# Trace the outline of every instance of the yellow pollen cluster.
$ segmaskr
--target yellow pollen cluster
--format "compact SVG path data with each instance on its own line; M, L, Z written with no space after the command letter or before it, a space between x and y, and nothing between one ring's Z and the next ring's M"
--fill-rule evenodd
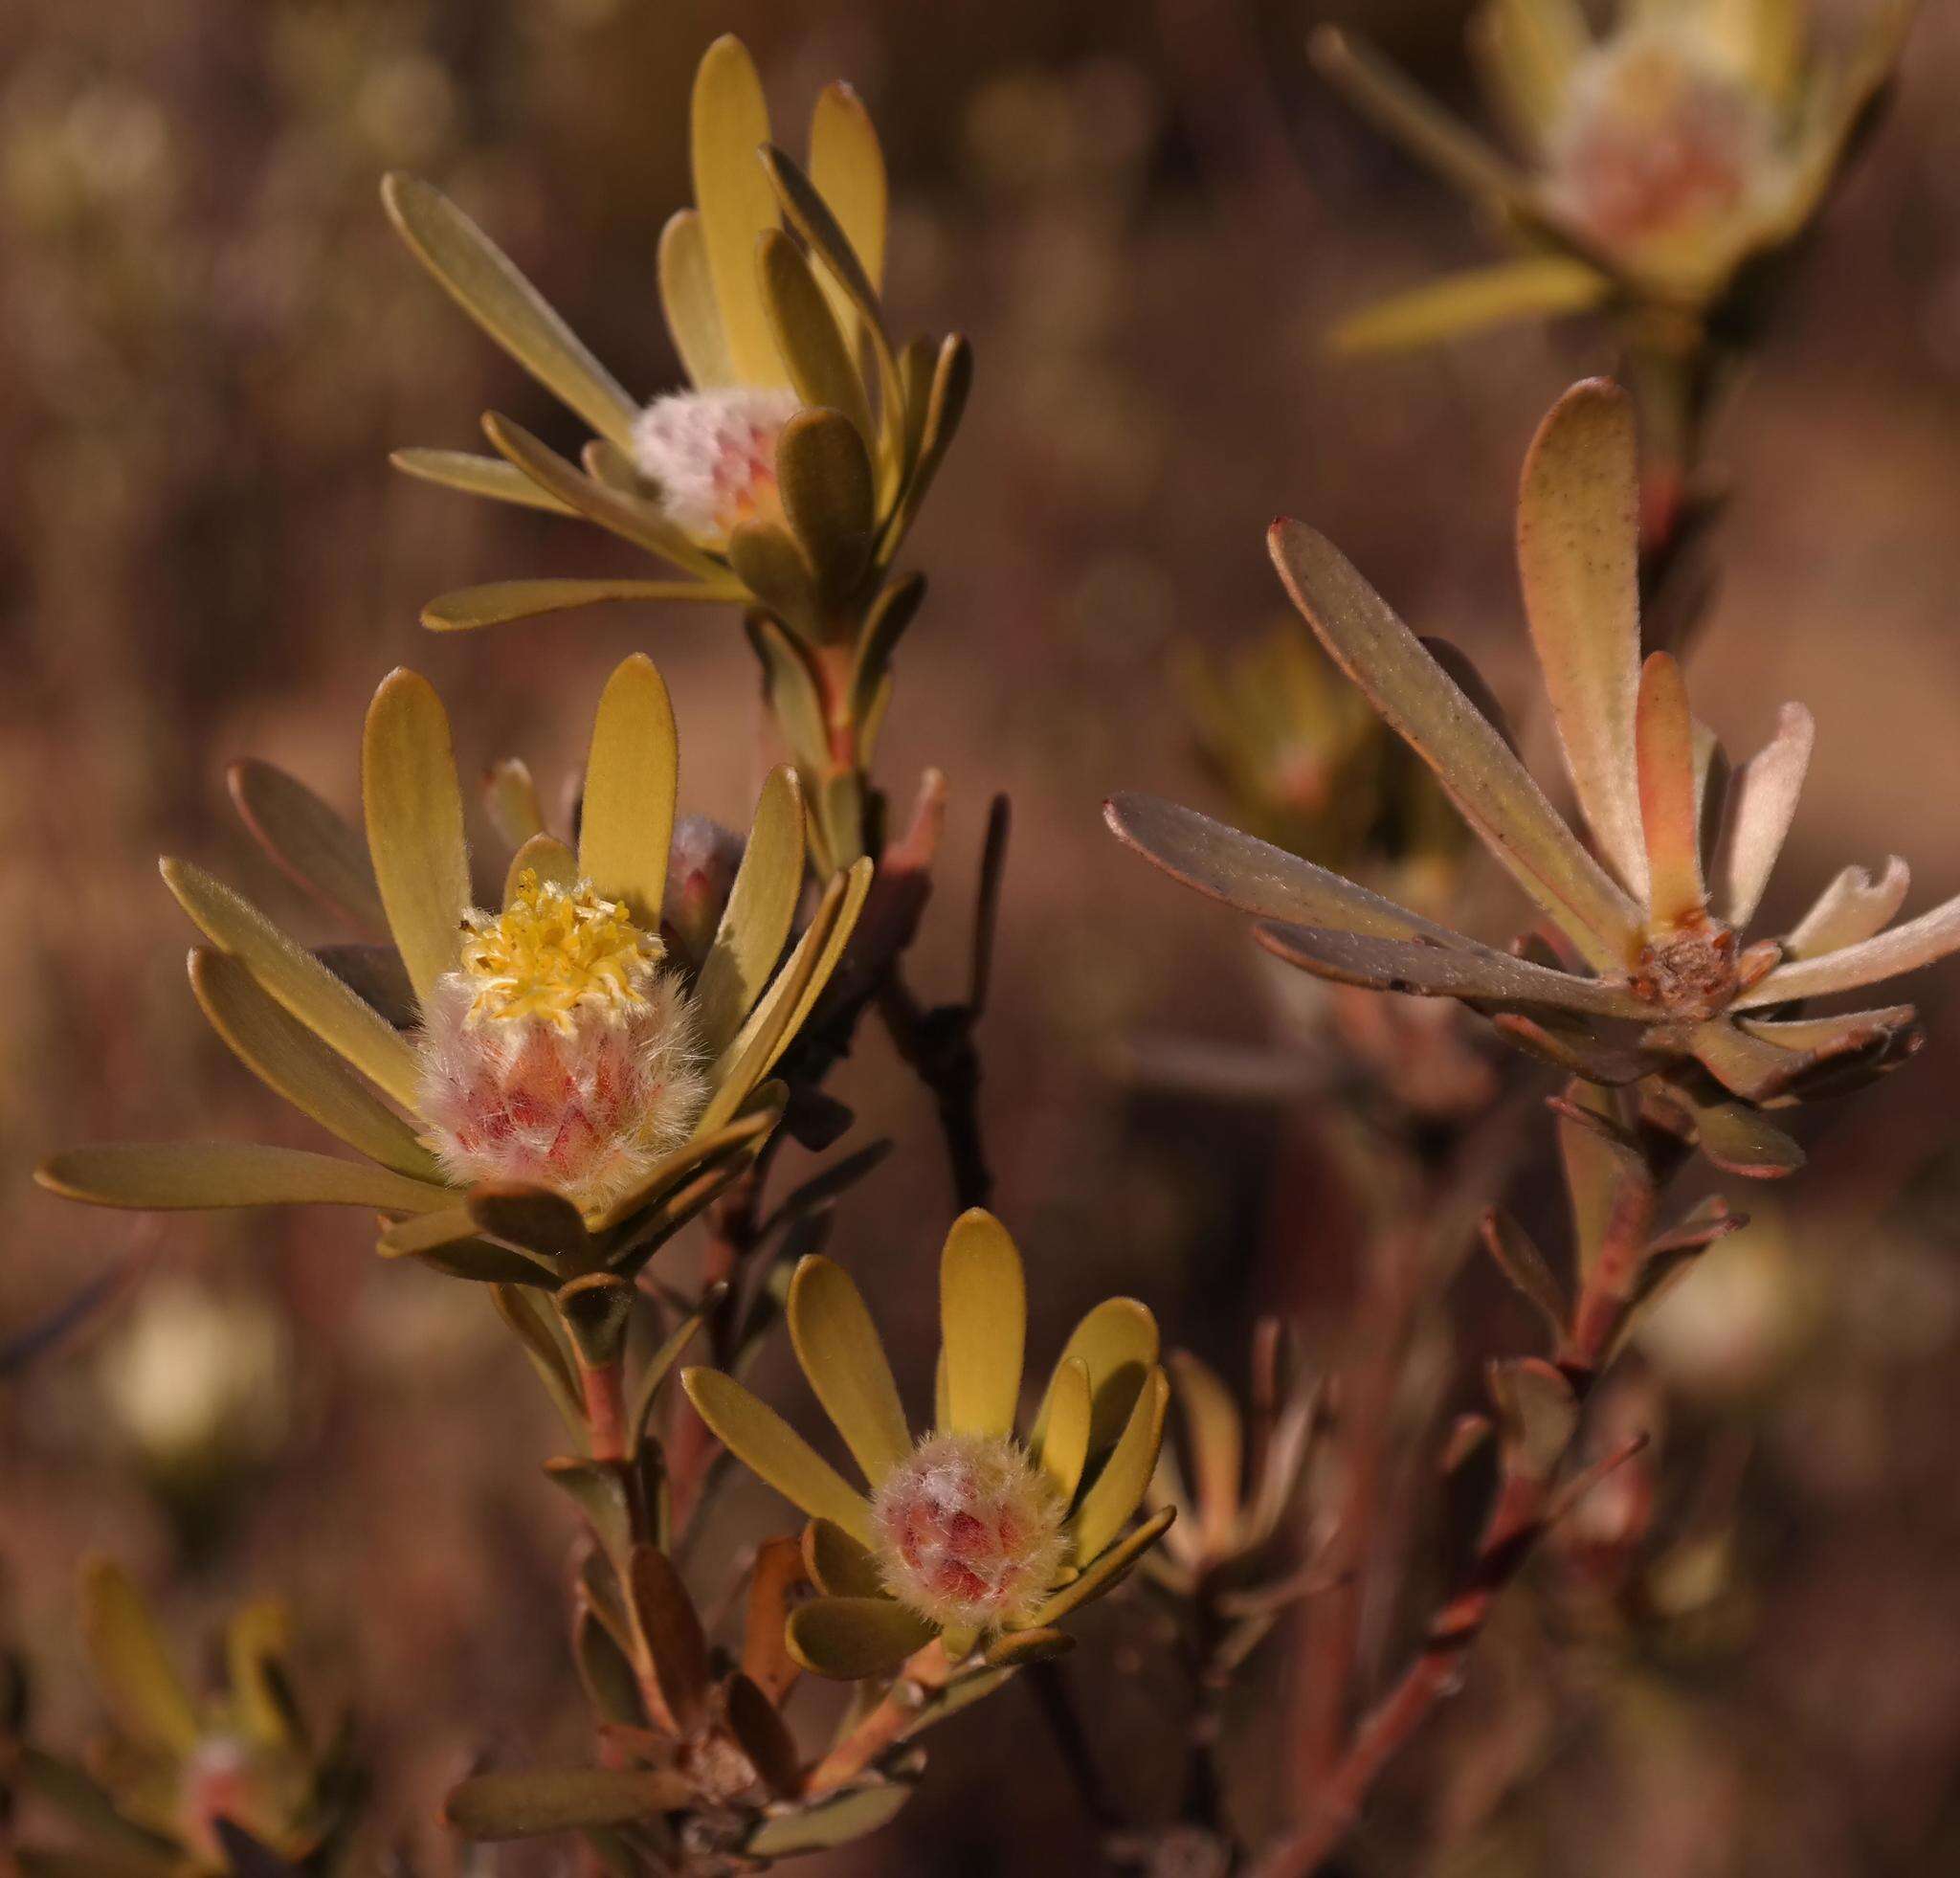
M598 895L587 882L568 887L526 869L501 915L471 912L459 967L474 995L467 1014L469 1022L542 1018L568 1032L581 1007L596 1006L612 1017L647 1007L646 981L661 954L660 944L635 925L622 906Z

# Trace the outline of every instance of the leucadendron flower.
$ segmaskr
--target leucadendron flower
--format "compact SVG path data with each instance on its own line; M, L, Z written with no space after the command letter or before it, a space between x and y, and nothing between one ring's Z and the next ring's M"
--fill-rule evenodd
M1606 35L1596 38L1578 0L1484 0L1472 29L1489 92L1518 151L1516 164L1459 123L1366 48L1330 30L1315 42L1319 65L1381 126L1497 218L1530 251L1526 257L1432 283L1354 316L1337 337L1353 349L1413 346L1511 319L1560 315L1603 306L1663 322L1724 322L1750 265L1788 247L1813 221L1897 60L1912 0L1878 0L1862 41L1847 59L1832 59L1810 46L1805 0L1620 0Z
M804 1557L821 1595L790 1617L790 1651L814 1673L847 1679L889 1676L935 1639L954 1665L980 1651L998 1667L1068 1647L1056 1626L1071 1611L1112 1589L1171 1522L1166 1509L1126 1532L1157 1464L1169 1397L1153 1317L1135 1300L1112 1299L1091 1310L1070 1337L1026 1439L1016 1436L1026 1329L1025 1286L1020 1255L997 1219L976 1209L954 1222L941 1263L942 1350L934 1427L914 1440L876 1329L855 1284L841 1267L815 1254L800 1262L789 1289L788 1319L799 1364L864 1478L856 1488L744 1386L720 1372L693 1368L682 1375L689 1397L714 1433L747 1467L810 1516Z
M228 1688L207 1696L186 1683L145 1600L121 1566L100 1557L85 1563L80 1580L83 1644L114 1726L93 1750L86 1770L30 1746L21 1756L21 1784L87 1835L86 1851L54 1852L21 1846L25 1870L99 1871L132 1878L199 1878L263 1867L313 1875L345 1870L355 1777L345 1735L315 1738L295 1704L286 1662L289 1623L281 1607L268 1602L247 1606L232 1619L226 1639Z
M1903 1004L1821 1016L1814 1000L1876 985L1960 949L1960 897L1892 928L1910 881L1904 861L1892 858L1878 878L1847 867L1788 931L1746 938L1792 821L1813 745L1813 718L1801 704L1786 704L1769 746L1732 773L1712 734L1691 715L1679 663L1665 652L1639 659L1636 441L1629 400L1615 385L1594 379L1570 390L1543 424L1525 463L1517 543L1526 612L1571 783L1600 859L1581 842L1530 778L1459 654L1447 671L1328 542L1298 521L1275 522L1268 543L1284 585L1329 652L1437 776L1474 831L1545 915L1557 945L1538 936L1502 953L1334 874L1168 802L1122 794L1106 810L1113 831L1176 878L1259 917L1259 943L1317 976L1378 990L1455 997L1489 1015L1513 1041L1598 1084L1631 1084L1663 1072L1665 1100L1688 1115L1711 1159L1737 1172L1774 1175L1801 1164L1796 1145L1756 1112L1835 1090L1895 1065L1923 1041L1913 1008Z
M630 1274L750 1162L781 1116L786 1090L768 1075L809 1017L842 953L869 886L870 861L834 878L785 960L807 867L803 805L788 771L770 774L716 931L701 961L661 939L679 759L670 700L656 667L637 654L615 669L601 699L589 751L576 852L546 833L530 837L510 862L500 908L475 905L448 716L426 680L400 669L381 685L368 715L362 762L368 858L317 799L256 777L242 795L274 851L340 881L339 899L379 903L413 1005L401 1027L231 889L181 861L163 861L165 882L210 943L190 953L191 985L213 1028L249 1069L367 1160L231 1142L84 1147L56 1154L38 1171L42 1185L88 1203L144 1209L206 1209L290 1203L345 1203L389 1215L379 1249L487 1282L551 1286L605 1270Z
M434 629L473 628L606 600L731 602L745 607L775 712L817 813L817 833L839 866L863 852L863 775L888 694L890 659L924 592L918 575L891 581L892 566L957 429L970 381L970 350L961 337L893 344L880 301L889 190L879 138L854 91L836 82L818 98L805 168L775 146L756 68L741 41L726 35L708 48L694 81L690 145L696 203L670 219L657 251L660 303L689 384L643 402L627 391L476 224L428 184L395 174L384 186L386 208L410 247L474 321L594 432L579 468L501 415L482 420L497 456L419 448L395 455L402 470L456 489L586 519L668 563L679 578L505 580L439 596L423 610Z

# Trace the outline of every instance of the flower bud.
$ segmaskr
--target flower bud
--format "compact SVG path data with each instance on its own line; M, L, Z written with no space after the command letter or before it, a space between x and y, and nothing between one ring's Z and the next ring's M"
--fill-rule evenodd
M775 466L776 444L784 426L800 407L790 390L735 387L670 394L655 399L635 419L632 453L638 470L657 484L667 516L687 534L707 546L721 546L742 522L782 520Z
M1056 1579L1065 1552L1060 1496L1015 1442L1005 1437L955 1432L931 1436L887 1476L876 1494L873 1510L885 1582L892 1595L936 1624L989 1629L1030 1618Z

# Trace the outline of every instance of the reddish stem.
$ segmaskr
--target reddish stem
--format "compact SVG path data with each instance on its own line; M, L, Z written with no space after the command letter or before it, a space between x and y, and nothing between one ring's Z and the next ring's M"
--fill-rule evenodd
M623 1362L617 1358L599 1366L579 1366L591 1458L600 1462L624 1462L628 1457Z

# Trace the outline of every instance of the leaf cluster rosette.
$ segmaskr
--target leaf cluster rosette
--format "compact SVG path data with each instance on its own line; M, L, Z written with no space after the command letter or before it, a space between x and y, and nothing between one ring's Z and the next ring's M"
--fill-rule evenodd
M505 580L439 596L423 613L435 629L472 628L605 600L675 600L742 604L773 709L816 810L811 834L820 860L841 867L865 850L863 777L889 698L891 658L924 593L921 576L891 579L894 562L954 436L971 382L970 349L959 336L894 343L879 296L887 236L888 181L877 134L854 91L834 83L817 100L805 167L775 145L756 68L740 40L724 35L706 52L695 78L689 137L696 203L670 218L657 251L660 302L690 388L642 406L606 370L482 230L430 185L397 174L385 184L385 205L405 241L465 312L594 433L576 465L506 418L488 414L483 425L496 456L423 448L396 454L401 469L455 489L585 519L669 564L676 578Z
M1628 319L1637 335L1682 349L1704 331L1735 337L1753 318L1763 266L1790 249L1814 222L1895 71L1914 0L1878 0L1861 39L1847 56L1830 56L1811 43L1806 0L1687 0L1660 7L1621 0L1603 36L1596 36L1577 0L1485 0L1473 19L1472 40L1494 109L1510 133L1513 158L1452 117L1366 45L1329 29L1314 44L1319 67L1379 126L1490 214L1524 253L1519 258L1435 281L1353 315L1336 333L1348 350L1404 349L1513 320L1605 309Z
M1016 1437L1026 1330L1025 1279L1017 1248L995 1218L976 1209L955 1221L940 1261L942 1345L934 1427L915 1442L883 1348L858 1288L839 1265L814 1254L800 1262L790 1287L787 1317L800 1367L864 1479L860 1490L733 1377L705 1368L684 1372L686 1393L712 1431L746 1467L809 1516L803 1555L819 1596L791 1614L787 1631L790 1653L816 1674L846 1680L891 1677L931 1651L926 1676L944 1703L992 1687L991 1674L1070 1648L1061 1619L1117 1586L1171 1522L1167 1509L1131 1527L1158 1460L1169 1393L1152 1315L1133 1299L1112 1298L1089 1311L1068 1339L1024 1442Z
M231 1618L225 1637L226 1688L205 1696L187 1683L146 1601L127 1574L110 1559L95 1557L83 1564L80 1584L82 1643L111 1723L81 1766L28 1741L7 1741L11 1774L20 1786L83 1836L83 1849L19 1846L24 1872L98 1874L98 1878L214 1878L230 1872L265 1871L318 1878L351 1869L349 1833L361 1782L345 1728L319 1739L296 1699L287 1665L291 1624L282 1607L270 1601L247 1605Z
M1510 1040L1595 1084L1625 1086L1662 1077L1649 1091L1692 1129L1718 1166L1750 1175L1787 1174L1803 1160L1794 1143L1761 1113L1842 1089L1897 1065L1924 1040L1910 1005L1818 1014L1815 1000L1877 985L1960 949L1960 898L1894 927L1910 878L1894 857L1875 882L1863 868L1846 867L1787 932L1746 940L1794 814L1814 738L1810 712L1788 704L1766 749L1732 772L1712 733L1692 716L1678 662L1664 652L1640 660L1636 456L1632 410L1618 388L1595 379L1572 388L1544 422L1526 459L1519 506L1518 548L1526 612L1571 784L1599 859L1558 816L1518 758L1486 690L1457 652L1439 661L1328 542L1299 522L1277 521L1268 541L1283 584L1328 651L1436 775L1475 833L1538 907L1548 925L1504 953L1304 861L1156 798L1119 794L1106 810L1115 833L1182 882L1258 916L1260 944L1323 979L1383 991L1454 997L1490 1017Z
M449 720L432 686L405 669L385 680L368 710L362 759L368 853L315 797L256 778L247 794L260 829L295 871L320 873L322 896L377 909L399 959L357 953L354 974L389 987L405 975L408 1010L382 1010L230 888L187 862L164 861L164 880L208 941L189 955L191 985L213 1028L247 1068L364 1159L238 1143L124 1144L69 1149L37 1170L44 1187L92 1204L159 1211L338 1202L383 1214L379 1249L468 1280L554 1289L598 1273L629 1276L751 1164L780 1119L788 1092L770 1074L806 1022L839 961L870 885L868 860L831 879L791 946L807 864L803 803L788 771L768 777L717 929L699 964L660 941L679 749L666 688L653 663L636 654L615 669L602 696L590 746L576 851L544 833L527 839L509 866L501 914L475 907ZM464 1086L485 1137L476 1150L457 1131L454 1052L477 1053L488 1093ZM483 1177L515 1142L525 1142L532 1177ZM617 1079L646 1064L634 1051L654 1051L643 1101ZM583 1178L551 1176L574 1130ZM454 1007L472 993L492 1015Z

